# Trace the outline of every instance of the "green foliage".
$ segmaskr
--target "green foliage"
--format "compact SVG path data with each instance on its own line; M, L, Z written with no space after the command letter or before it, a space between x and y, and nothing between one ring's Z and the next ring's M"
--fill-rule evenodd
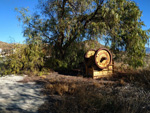
M126 60L131 66L135 67L142 66L143 62L145 47L144 47L147 41L148 37L145 31L141 29L144 23L140 20L142 13L136 3L132 1L128 0L106 0L108 1L102 0L65 0L39 0L39 8L42 12L34 13L34 15L30 16L26 13L28 10L24 8L18 11L22 14L18 19L23 21L24 27L24 35L30 37L34 37L32 36L37 34L41 36L43 41L53 46L55 52L54 59L64 60L67 56L73 43L80 42L86 39L96 39L101 38L108 43L110 42L112 51L115 53L120 47L125 49L127 53L128 59ZM75 56L77 55L73 55L75 61ZM72 61L69 58L67 59Z
M27 71L31 72L35 72L42 71L42 70L44 63L44 54L42 49L43 49L41 42L42 41L37 39L40 37L36 37L36 42L34 39L34 43L30 41L30 44L29 42L25 45L26 44L22 45L16 45L14 52L14 53L7 57L5 61L4 62L4 66L2 68L2 74L6 75L7 74L17 74L22 72L23 73Z
M52 58L51 58L47 60L46 65L48 67L55 70L63 70L67 69L68 66L66 62L58 59Z
M71 44L72 45L68 47L66 51L64 56L66 56L62 59L57 59L59 58L54 55L56 55L55 52L57 50L53 49L55 50L52 49L52 53L50 58L46 61L46 65L44 66L49 67L53 69L68 69L66 70L73 69L79 69L83 68L84 58L85 53L90 49L94 49L96 50L100 48L101 47L103 47L103 45L99 44L98 41L94 40L85 40L87 41L79 42L75 42Z
M145 54L145 45L147 42L148 38L147 31L142 30L142 27L144 24L141 20L140 18L142 14L142 13L136 3L131 1L121 0L121 1L112 2L108 7L109 7L112 9L111 5L112 6L118 5L114 8L113 7L114 12L118 15L119 15L118 19L119 19L116 26L111 26L111 32L110 37L107 38L107 42L108 40L112 43L111 48L114 53L117 53L118 48L124 48L125 52L127 57L125 61L126 62L130 65L134 67L143 66L144 62L143 62ZM114 21L116 22L115 19Z
M68 69L78 68L80 63L84 61L84 54L85 52L83 43L79 43L75 42L77 43L72 43L72 45L66 50L65 57L62 59L57 59L57 57L55 57L55 51L51 53L53 53L51 58L48 59L48 61L46 61L46 66L47 66L53 69L60 69L58 70L62 69L66 69L70 70Z

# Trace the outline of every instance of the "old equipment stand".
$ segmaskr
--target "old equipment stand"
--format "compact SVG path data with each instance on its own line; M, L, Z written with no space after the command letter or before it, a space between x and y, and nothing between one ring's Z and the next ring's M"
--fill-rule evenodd
M113 66L114 66L113 64L111 52L107 49L105 48L101 48L96 51L97 50L89 50L85 55L85 64L86 72L86 76L91 77L94 79L98 79L99 78L111 76L113 73Z

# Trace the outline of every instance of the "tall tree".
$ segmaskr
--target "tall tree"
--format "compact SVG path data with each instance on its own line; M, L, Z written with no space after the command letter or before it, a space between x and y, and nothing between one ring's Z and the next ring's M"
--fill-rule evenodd
M120 47L124 47L127 52L129 57L128 61L135 67L143 64L143 60L145 49L145 44L148 38L146 32L147 31L142 30L143 23L140 18L142 13L136 3L132 1L128 0L39 0L39 4L40 12L36 13L30 17L25 14L24 10L20 11L22 13L22 17L25 27L24 31L24 35L30 38L37 34L41 36L44 41L54 46L55 52L55 57L62 59L64 58L68 47L75 41L81 41L84 39L93 39L102 38L106 41L111 43L112 50L115 51Z

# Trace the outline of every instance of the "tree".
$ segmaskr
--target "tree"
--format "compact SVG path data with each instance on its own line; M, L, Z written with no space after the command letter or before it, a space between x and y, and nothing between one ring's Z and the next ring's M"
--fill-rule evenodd
M29 38L34 36L32 35L39 34L41 35L43 41L53 46L55 52L54 57L63 60L66 55L67 49L71 46L73 42L78 42L82 41L86 39L94 39L103 38L107 43L110 42L113 53L120 48L124 48L128 55L128 60L129 64L135 67L138 66L143 65L143 60L145 52L145 44L148 38L146 32L147 31L142 30L143 23L140 18L142 13L136 3L132 1L128 0L43 0L39 0L39 7L40 11L31 16L27 16L25 12L26 9L20 11L22 15L21 19L23 20L24 25L24 35L28 37L27 39L31 39Z

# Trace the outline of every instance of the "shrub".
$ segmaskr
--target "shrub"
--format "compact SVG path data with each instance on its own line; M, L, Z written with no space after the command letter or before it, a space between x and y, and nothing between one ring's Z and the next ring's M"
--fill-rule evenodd
M32 72L37 72L36 74L39 72L37 71L42 71L42 69L44 65L44 54L42 48L43 48L41 43L39 42L37 43L29 43L21 45L16 45L15 50L16 51L12 54L6 57L6 61L5 59L3 67L1 67L2 73L3 75L10 74L15 74L27 72L27 71Z
M80 64L83 64L84 60L84 54L90 49L98 49L103 46L102 45L98 43L98 42L94 40L92 40L88 41L78 42L76 41L69 46L65 51L65 53L62 59L58 58L60 57L55 55L55 54L57 51L53 49L52 55L51 56L46 62L46 66L52 68L56 70L62 70L66 69L65 70L75 69L79 69L84 66Z

